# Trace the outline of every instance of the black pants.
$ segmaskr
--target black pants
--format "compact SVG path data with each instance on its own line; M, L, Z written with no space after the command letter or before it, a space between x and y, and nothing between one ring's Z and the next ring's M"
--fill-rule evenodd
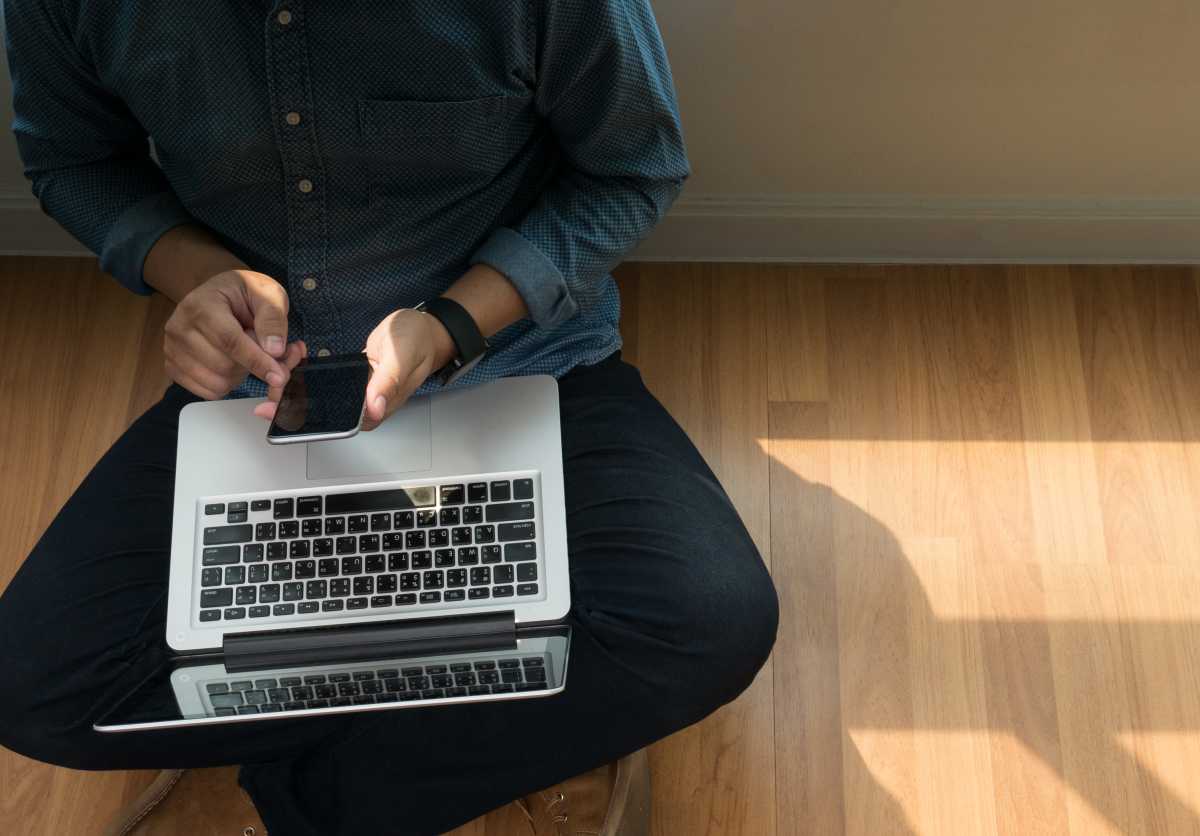
M242 765L240 777L272 834L440 833L520 796L625 755L707 716L747 687L771 650L777 627L777 600L770 577L728 497L687 437L642 383L638 371L614 356L596 366L577 369L560 381L560 390L574 631L568 685L563 694L534 700L109 735L93 732L92 723L112 701L162 660L178 411L194 397L175 385L116 442L57 515L0 600L0 744L29 757L77 769L130 769Z

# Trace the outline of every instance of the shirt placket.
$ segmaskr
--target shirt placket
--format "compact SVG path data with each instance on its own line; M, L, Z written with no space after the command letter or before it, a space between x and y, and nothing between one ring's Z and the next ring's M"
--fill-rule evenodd
M273 124L284 175L284 189L288 222L287 289L292 310L298 314L310 353L325 357L336 349L338 329L337 312L326 272L327 222L326 179L320 156L314 124L305 30L305 12L302 0L280 0L272 9L266 24L267 73Z

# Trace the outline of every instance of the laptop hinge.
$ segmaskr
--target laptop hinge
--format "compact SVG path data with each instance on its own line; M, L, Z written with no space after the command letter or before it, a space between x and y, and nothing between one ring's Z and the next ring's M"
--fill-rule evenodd
M441 617L333 627L324 627L226 634L223 642L224 664L229 672L319 664L369 661L425 655L491 650L514 649L516 645L516 624L513 610L476 615Z

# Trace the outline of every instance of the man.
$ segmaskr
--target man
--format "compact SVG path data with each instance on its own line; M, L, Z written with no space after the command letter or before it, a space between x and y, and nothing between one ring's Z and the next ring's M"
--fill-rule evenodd
M706 716L748 686L772 647L778 614L774 589L750 538L722 489L688 439L619 356L618 294L608 270L660 220L689 174L669 67L648 0L398 0L394 3L118 0L5 0L16 134L25 169L44 210L99 256L102 267L136 293L160 292L178 303L165 331L165 358L174 386L114 444L55 519L0 600L0 743L36 759L83 769L178 768L241 763L240 778L272 834L435 833L525 795L537 833L615 832L619 811L608 812L611 772L600 768ZM549 373L560 381L574 630L571 681L564 694L542 700L110 736L90 730L102 708L161 659L177 415L189 400L269 394L259 413L269 416L291 369L304 356L366 350L375 371L366 400L368 425L374 427L413 394L438 388L431 375L452 360L457 349L439 320L412 307L439 294L462 305L494 348L457 386L509 375Z

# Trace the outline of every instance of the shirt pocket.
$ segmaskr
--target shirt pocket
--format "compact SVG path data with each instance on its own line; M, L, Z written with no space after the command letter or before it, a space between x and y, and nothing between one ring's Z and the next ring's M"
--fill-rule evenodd
M362 151L367 167L371 202L394 197L414 198L433 188L443 191L456 185L474 186L493 178L506 167L525 142L533 120L530 96L495 96L468 100L436 101L360 99L358 116Z

